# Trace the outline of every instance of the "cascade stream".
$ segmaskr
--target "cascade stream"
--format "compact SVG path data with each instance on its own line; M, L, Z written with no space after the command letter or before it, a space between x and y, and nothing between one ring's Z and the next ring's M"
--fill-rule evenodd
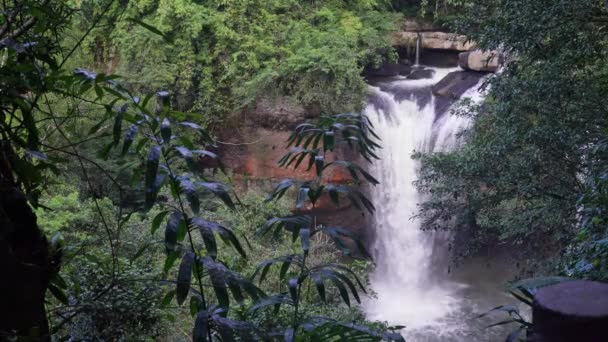
M492 336L498 332L482 328L489 322L474 319L476 315L492 307L508 302L509 298L502 293L502 283L479 264L461 270L461 275L448 273L446 237L438 233L423 231L419 220L413 218L422 199L415 186L419 166L417 161L411 158L412 152L449 151L459 144L458 133L468 126L470 119L445 113L437 113L431 88L448 74L459 68L429 68L434 72L431 78L416 80L397 78L380 81L369 87L369 100L365 112L382 140L381 159L374 164L372 171L382 185L372 190L371 197L377 209L374 219L375 242L372 246L376 267L370 277L371 286L376 295L363 302L363 308L369 319L387 322L392 325L402 325L407 327L402 331L407 341L494 341L505 335ZM477 84L462 95L474 101L481 101L483 97Z

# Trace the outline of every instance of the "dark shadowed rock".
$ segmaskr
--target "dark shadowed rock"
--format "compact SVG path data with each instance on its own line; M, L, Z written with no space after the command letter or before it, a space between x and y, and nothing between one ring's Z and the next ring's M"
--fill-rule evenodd
M431 69L415 69L412 73L407 76L408 79L415 80L424 79L428 79L432 78L435 73L435 71Z
M536 295L533 307L533 321L534 341L551 342L581 341L592 342L608 341L608 284L586 281L569 281L540 289Z
M432 88L432 92L436 97L435 108L438 117L444 113L454 103L469 89L477 84L485 74L481 72L469 71L457 71L449 74Z
M457 51L443 50L423 49L420 56L420 63L427 66L442 67L454 67L458 65L458 60L459 52Z
M401 76L405 76L409 75L412 69L407 60L404 60L396 63L388 62L384 62L381 66L377 68L367 67L364 71L365 77L382 77Z

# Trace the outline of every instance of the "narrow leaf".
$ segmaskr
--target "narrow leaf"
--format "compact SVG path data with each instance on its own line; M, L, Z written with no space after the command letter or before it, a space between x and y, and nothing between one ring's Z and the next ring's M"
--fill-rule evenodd
M184 254L179 269L177 279L176 291L176 295L177 303L181 306L187 297L190 289L191 283L192 267L192 263L194 258L194 254L190 252Z

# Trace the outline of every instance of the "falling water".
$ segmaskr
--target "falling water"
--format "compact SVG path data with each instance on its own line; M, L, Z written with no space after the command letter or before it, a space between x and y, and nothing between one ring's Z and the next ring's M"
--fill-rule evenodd
M462 329L464 324L460 318L466 310L474 310L466 305L464 295L467 285L446 278L447 265L437 265L438 242L441 237L421 229L419 220L413 218L422 198L413 183L416 179L419 165L411 156L414 151L424 152L448 150L453 149L459 142L458 132L468 126L470 119L460 116L436 113L435 100L430 88L455 69L433 69L434 73L431 79L413 80L399 79L379 83L378 87L370 87L370 98L366 113L382 140L381 160L375 163L372 171L383 185L374 189L371 195L377 209L375 216L375 242L373 247L376 263L376 267L370 278L372 288L377 298L369 298L363 305L368 318L406 327L404 333L409 341L434 341L463 340ZM482 98L476 85L463 95L477 102Z
M421 35L418 31L416 41L415 61L415 66L419 66L420 64L421 43L422 37L421 39Z

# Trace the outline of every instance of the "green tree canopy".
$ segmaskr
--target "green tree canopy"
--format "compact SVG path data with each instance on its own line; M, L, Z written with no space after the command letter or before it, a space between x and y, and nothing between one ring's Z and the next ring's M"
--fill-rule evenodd
M581 0L569 1L474 1L469 1L469 11L460 22L459 29L466 33L484 49L499 49L507 55L509 61L503 72L487 81L488 96L485 104L464 111L475 119L473 126L465 132L466 145L454 152L419 156L423 164L419 186L431 195L421 209L429 227L452 227L471 235L473 242L466 247L506 242L522 245L518 250L531 251L543 247L554 251L570 242L580 219L578 199L590 188L588 183L596 164L605 162L593 152L606 137L608 106L604 98L608 90L606 60L606 9L602 1Z
M201 1L188 0L168 1L133 0L116 5L106 25L97 30L89 39L80 61L106 71L115 71L128 79L132 89L143 90L174 89L176 102L181 109L192 109L212 117L236 110L262 96L280 95L294 97L300 104L328 113L356 109L364 103L365 85L361 72L366 65L379 63L386 58L394 58L389 32L396 29L399 16L386 11L384 4L374 0L301 2L293 0ZM75 29L82 29L100 9L99 1L88 1L77 2L83 14ZM150 32L133 21L124 20L116 21L118 17L134 19L158 28L172 44L163 44L163 38Z

